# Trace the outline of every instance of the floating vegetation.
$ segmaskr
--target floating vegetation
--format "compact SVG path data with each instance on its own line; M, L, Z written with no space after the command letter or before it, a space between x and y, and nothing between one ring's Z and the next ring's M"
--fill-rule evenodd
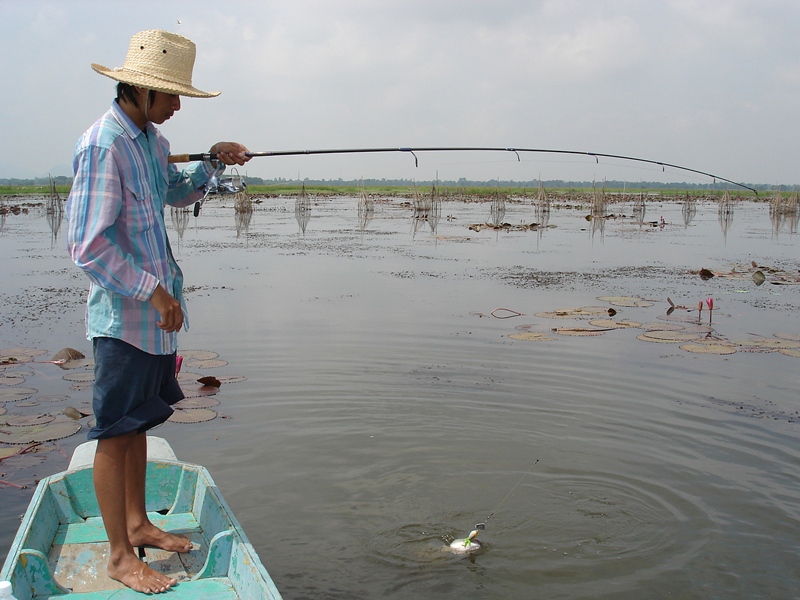
M1 475L0 484L23 489L35 481L36 474L24 474L18 470L44 461L44 453L55 448L41 446L42 442L64 439L78 433L84 426L92 427L94 422L90 391L94 380L93 370L76 370L80 367L92 367L93 360L85 358L81 352L72 348L64 348L47 360L38 359L48 351L31 348L9 348L0 351L3 363L0 367L0 458L7 473ZM208 421L219 415L209 407L220 405L220 400L210 397L218 393L223 384L244 381L245 377L236 375L224 376L201 375L185 371L178 374L178 381L187 398L176 404L175 416L171 421L178 423L194 423ZM61 380L71 383L71 389L82 392L82 396L71 400L72 406L66 405L70 395L53 393L37 396L38 390L33 387L23 387L26 378L44 376L48 385ZM229 364L215 352L203 350L181 351L188 365L205 369ZM23 366L34 361L44 369L58 369L59 377ZM30 409L47 402L49 410L40 412ZM71 369L63 374L60 369ZM37 452L37 457L28 456Z
M85 383L92 382L94 381L94 373L89 371L83 371L85 372L68 373L62 377L65 381Z
M643 328L642 324L637 322L624 320L620 321L616 321L612 319L599 319L588 322L592 325L599 328L610 329L640 328Z
M702 334L688 332L669 330L654 330L643 333L636 337L643 341L662 343L679 343L697 340L702 338Z
M700 322L700 312L697 317L690 314L671 314L676 310L692 311L688 307L676 304L667 297L669 308L666 315L659 315L658 318L676 322L640 322L636 321L592 318L589 322L590 327L553 327L549 332L567 336L598 336L610 331L629 329L644 330L635 339L652 343L678 344L681 350L697 354L729 355L739 352L762 353L779 353L792 357L800 357L800 333L784 332L773 334L773 337L752 336L743 340L731 341L718 334L710 322L706 325ZM536 317L552 319L592 317L612 309L600 306L587 306L578 308L565 308L534 313ZM525 341L555 341L548 333L533 331L537 324L525 324L515 327L520 333L508 334L509 339ZM655 302L632 296L602 296L597 298L621 306L639 309L651 307ZM700 308L707 305L710 312L714 306L713 297L699 303Z
M219 359L209 359L205 360L190 360L185 363L188 367L193 368L199 368L203 369L214 368L222 367L228 365L227 361Z
M4 430L0 428L0 442L7 444L16 445L28 444L39 442L52 441L65 438L75 434L81 429L81 424L66 417L57 417L57 418L45 424L20 427L15 427Z
M623 307L646 307L653 306L654 302L637 297L627 296L602 296L597 298L598 300L605 301L614 306Z
M219 400L210 396L206 396L204 397L194 397L186 398L173 405L173 408L182 410L200 408L209 408L220 404Z
M579 328L554 328L553 331L559 335L574 336L596 336L603 335L604 331L599 329Z
M16 427L40 425L48 423L54 420L55 416L48 414L38 414L34 415L18 415L8 416L3 423L8 426Z
M175 410L168 420L169 422L186 424L191 423L198 423L212 420L218 416L217 412L209 408L191 408L182 410L181 409Z
M739 280L744 281L753 281L758 287L766 282L775 285L796 285L800 284L800 272L781 269L767 265L759 265L755 260L748 266L736 264L728 271L713 271L704 267L698 271L690 271L690 273L699 275L704 281L714 278Z
M214 359L219 357L218 353L212 351L200 350L179 350L180 355L185 359L208 360Z
M512 339L526 341L556 341L556 338L551 337L544 333L534 332L525 332L519 333L509 334L508 337Z
M31 388L11 387L13 388L0 388L0 402L16 402L22 400L26 400L36 394L38 390Z
M689 343L681 345L679 349L694 353L711 354L724 355L733 354L737 352L736 348L733 344L721 342L712 342L708 343Z

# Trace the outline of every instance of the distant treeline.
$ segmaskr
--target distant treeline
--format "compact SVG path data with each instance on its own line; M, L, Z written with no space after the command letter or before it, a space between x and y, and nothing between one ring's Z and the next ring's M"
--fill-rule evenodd
M595 187L619 190L624 189L634 192L638 190L696 190L723 191L727 189L733 191L740 188L724 182L697 183L677 182L668 183L655 181L643 182L629 182L617 180L607 180L603 182L552 180L534 180L526 181L504 180L478 181L461 178L456 181L450 180L435 181L438 187L462 187L538 188L540 184L547 189L583 189ZM300 181L282 178L270 179L263 179L259 177L244 177L248 184L263 186L302 183L308 185L341 186L394 187L412 186L416 183L417 187L430 187L434 181L417 181L406 179L359 179L355 180L333 179L304 179ZM9 178L0 180L0 186L49 186L51 181L47 178L22 179ZM745 184L760 191L793 191L798 189L798 185ZM71 186L73 178L66 176L57 176L52 179L57 186Z

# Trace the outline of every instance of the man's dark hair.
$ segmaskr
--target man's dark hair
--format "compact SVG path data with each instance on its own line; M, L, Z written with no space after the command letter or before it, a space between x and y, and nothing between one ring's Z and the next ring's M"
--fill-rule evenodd
M117 83L117 100L119 101L124 100L132 104L138 108L138 95L133 85L122 82Z
M136 92L135 86L122 82L117 82L117 101L124 100L130 103L137 108L139 108L138 100L138 96ZM153 90L148 90L148 106L153 104L155 93Z

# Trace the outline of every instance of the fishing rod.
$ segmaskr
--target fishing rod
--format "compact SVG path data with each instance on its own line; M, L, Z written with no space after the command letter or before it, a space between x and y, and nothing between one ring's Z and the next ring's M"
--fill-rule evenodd
M576 155L593 157L599 165L599 158L606 158L638 162L661 166L664 173L667 167L697 174L713 179L715 183L719 180L753 192L758 195L757 190L742 183L703 171L670 163L642 158L613 154L583 151L533 148L491 147L388 147L384 148L324 149L251 152L246 153L250 157L264 157L335 154L385 153L396 152L409 153L415 158L415 166L419 167L419 160L416 153L427 152L511 152L515 154L519 162L521 162L520 153L542 153ZM195 154L177 154L169 156L169 163L216 160L216 153L197 153Z

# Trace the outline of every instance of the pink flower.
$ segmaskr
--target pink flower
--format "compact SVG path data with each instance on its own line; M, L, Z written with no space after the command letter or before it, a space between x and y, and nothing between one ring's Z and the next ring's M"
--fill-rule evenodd
M177 376L180 372L182 364L183 358L182 356L178 355L176 357L176 368L175 375Z
M698 302L698 311L701 312L702 312L703 307L703 303L702 300Z
M706 299L706 303L708 306L709 310L713 310L714 304L713 298L710 297Z

